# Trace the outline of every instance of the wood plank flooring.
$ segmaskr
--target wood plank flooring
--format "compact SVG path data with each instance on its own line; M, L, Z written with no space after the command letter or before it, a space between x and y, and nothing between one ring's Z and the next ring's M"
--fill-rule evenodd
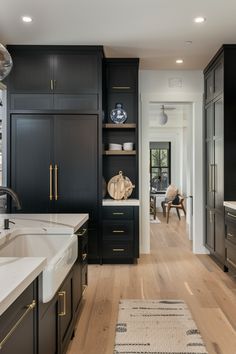
M183 299L187 303L201 333L204 341L210 354L236 354L236 278L232 275L225 273L206 255L194 255L191 251L191 244L185 232L186 225L183 217L179 222L175 214L171 215L168 226L160 213L161 224L151 224L151 255L141 255L137 265L89 265L89 286L86 293L84 304L73 341L72 340L67 354L112 354L117 316L119 299Z

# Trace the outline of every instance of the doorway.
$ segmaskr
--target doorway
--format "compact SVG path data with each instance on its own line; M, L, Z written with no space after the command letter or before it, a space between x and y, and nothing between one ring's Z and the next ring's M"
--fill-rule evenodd
M189 212L187 218L187 223L189 227L188 233L192 239L192 249L194 253L207 253L204 243L204 202L202 185L204 176L203 169L203 127L202 104L202 96L189 94L173 95L169 94L169 100L163 100L164 94L148 94L142 96L141 109L142 107L141 126L141 138L142 148L141 171L141 193L142 197L141 216L141 253L150 253L150 224L149 211L150 205L149 182L150 176L149 172L150 142L161 141L171 142L171 181L177 185L181 191L185 192L186 197L186 205ZM161 127L157 120L157 111L163 104L172 106L175 105L176 109L168 112L169 124ZM177 112L181 110L185 110L185 114L173 121L173 117L175 110ZM186 127L183 120L188 116L190 126ZM178 151L181 151L182 158L180 160ZM176 172L176 177L174 180L173 173L174 169ZM184 147L183 141L185 141L185 146L190 146L191 149ZM187 167L190 167L187 175L186 171ZM195 209L198 213L193 213ZM182 176L186 176L185 180Z

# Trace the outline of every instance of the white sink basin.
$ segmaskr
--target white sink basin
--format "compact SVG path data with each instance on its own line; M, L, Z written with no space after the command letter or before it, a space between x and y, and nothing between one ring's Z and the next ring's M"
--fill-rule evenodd
M45 257L47 260L47 264L42 274L42 301L45 303L51 300L73 265L77 259L78 253L78 243L76 235L50 234L18 234L12 239L6 242L0 249L0 257Z

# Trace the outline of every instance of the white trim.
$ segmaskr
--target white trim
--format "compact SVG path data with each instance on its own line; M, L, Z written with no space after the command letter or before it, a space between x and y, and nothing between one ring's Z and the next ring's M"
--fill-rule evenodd
M150 234L149 211L149 127L148 110L150 101L165 102L191 103L193 108L193 252L196 253L209 253L208 252L204 245L204 237L205 233L204 226L204 193L203 186L204 160L203 117L203 99L202 94L176 93L171 93L158 93L143 94L141 97L142 104L141 121L141 149L142 153L141 166L141 193L142 197L141 210L141 241L140 245L141 253L150 253Z

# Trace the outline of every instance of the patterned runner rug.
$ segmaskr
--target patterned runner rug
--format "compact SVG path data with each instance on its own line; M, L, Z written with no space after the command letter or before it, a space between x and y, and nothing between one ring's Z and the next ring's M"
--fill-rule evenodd
M208 354L199 332L187 306L183 301L179 300L121 300L119 306L118 321L116 327L116 334L114 350L114 354Z

